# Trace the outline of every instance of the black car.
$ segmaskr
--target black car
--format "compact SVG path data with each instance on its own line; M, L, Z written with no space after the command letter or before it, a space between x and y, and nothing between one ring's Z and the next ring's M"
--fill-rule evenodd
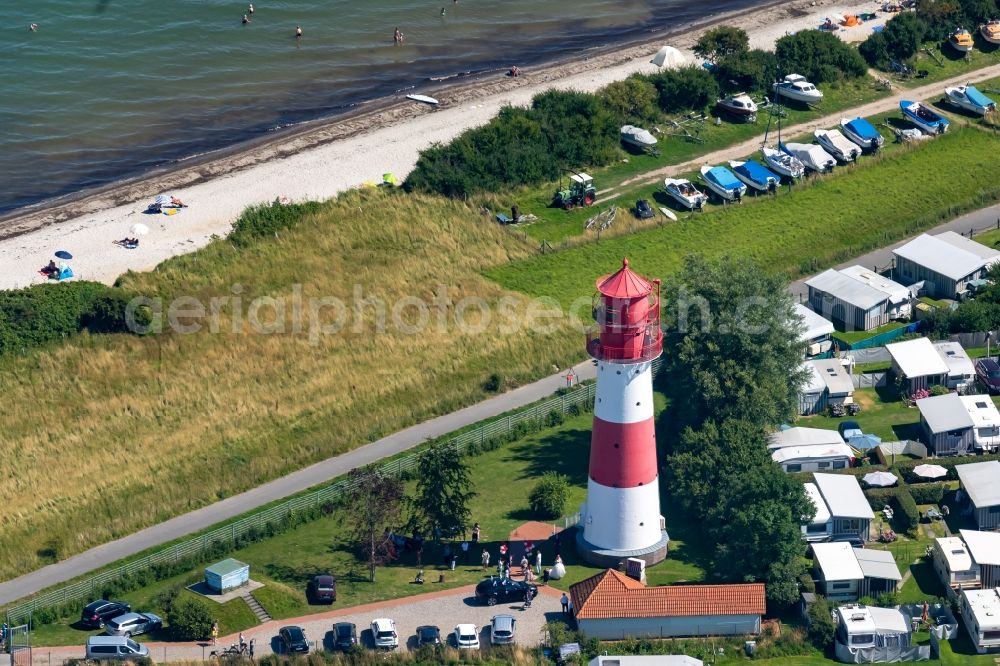
M846 542L850 544L852 548L865 548L865 542L860 537L852 535L841 535L839 536L835 536L830 539L830 542Z
M348 622L340 622L333 625L332 632L334 649L348 650L353 646L358 644L358 638L356 625Z
M283 652L287 654L292 653L305 654L309 652L309 646L304 633L300 627L296 626L289 626L279 629L279 638L282 644Z
M536 585L506 578L498 578L492 577L480 582L476 587L475 594L478 601L494 606L499 601L505 602L512 601L525 601L526 592L530 591L532 599L539 593Z
M989 358L985 358L977 361L975 366L977 377L989 394L996 394L1000 393L1000 364L994 360Z
M648 201L644 199L641 199L636 202L635 211L636 216L640 219L649 219L655 216L654 212Z
M125 615L131 611L131 606L127 603L119 601L98 600L90 603L83 610L81 614L81 624L88 627L101 628L110 620L119 616Z
M317 575L310 580L307 586L307 597L311 603L328 603L333 604L336 600L336 579L331 575Z
M440 629L436 626L427 625L416 628L417 647L422 647L426 645L437 646L441 645L441 638Z

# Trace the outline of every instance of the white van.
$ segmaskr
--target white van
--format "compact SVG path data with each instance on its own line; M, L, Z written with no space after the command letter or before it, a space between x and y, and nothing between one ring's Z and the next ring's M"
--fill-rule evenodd
M113 660L118 659L123 660L149 657L149 651L147 647L123 636L93 636L88 639L86 646L86 660Z

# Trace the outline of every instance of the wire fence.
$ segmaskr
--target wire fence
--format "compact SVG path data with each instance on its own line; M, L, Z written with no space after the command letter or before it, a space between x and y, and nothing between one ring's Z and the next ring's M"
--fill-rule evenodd
M25 621L32 612L90 598L100 592L105 585L160 565L172 564L184 558L201 555L220 544L236 545L239 539L252 531L263 529L269 524L277 524L296 512L324 506L337 501L353 488L353 481L342 477L324 488L289 499L277 505L242 518L231 523L110 570L104 571L71 584L41 593L7 609L8 622ZM543 421L552 411L566 415L574 407L579 408L583 405L593 405L597 385L590 383L575 386L563 394L517 412L497 418L476 428L455 436L443 444L462 454L472 445L481 445L493 439L511 435L520 424ZM381 464L383 473L398 476L416 469L420 452L414 452ZM563 521L567 528L579 520L579 516L568 516ZM660 359L656 359L651 366L654 372L660 367Z

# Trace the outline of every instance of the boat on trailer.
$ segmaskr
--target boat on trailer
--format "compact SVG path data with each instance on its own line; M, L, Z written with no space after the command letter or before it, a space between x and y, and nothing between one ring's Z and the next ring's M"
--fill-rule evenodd
M758 162L751 160L745 161L729 161L729 165L736 176L751 189L760 192L774 192L780 184L780 176Z
M789 99L810 104L820 102L823 97L823 92L818 89L803 76L798 74L791 74L784 77L782 81L778 82L773 85L776 94L783 96Z
M761 149L761 153L768 168L782 176L795 179L800 178L805 174L805 167L802 162L795 157L772 147L764 146Z
M869 152L873 152L879 149L884 143L884 138L871 123L860 117L850 120L845 118L840 120L840 124L843 134L850 140L862 148L863 151Z
M974 46L974 41L972 36L968 30L960 27L953 32L949 38L949 43L953 49L961 53L968 53L972 51Z
M781 150L798 159L807 169L820 173L825 173L831 171L836 164L836 159L820 146L815 144L791 143L782 143L778 145Z
M981 25L979 29L981 35L984 40L992 44L1000 44L1000 20L996 19L992 19Z
M642 128L630 125L625 125L620 128L620 138L622 142L642 150L651 150L657 145L657 139L648 131Z
M688 179L681 179L665 178L664 185L667 194L685 208L689 210L698 210L702 209L707 200L707 195L700 191Z
M919 102L908 100L902 100L900 103L900 108L904 116L911 122L924 132L932 135L945 133L949 127L950 123L947 119Z
M996 110L997 106L996 102L979 91L975 86L969 85L945 88L945 93L949 101L956 106L967 111L980 115L985 115Z
M814 131L814 136L818 144L838 161L845 164L856 160L860 156L861 151L858 145L848 139L838 130L828 130L818 129Z
M758 106L747 94L741 92L726 97L719 100L717 104L718 109L733 116L749 121L755 118L758 111Z
M748 187L726 167L705 165L700 168L702 179L708 188L724 201L735 202L740 202Z

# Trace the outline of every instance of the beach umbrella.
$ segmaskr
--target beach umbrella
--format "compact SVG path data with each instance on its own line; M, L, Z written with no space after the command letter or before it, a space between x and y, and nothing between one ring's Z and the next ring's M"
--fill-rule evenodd
M73 258L73 255L67 251L59 250L54 253L54 256L58 258L68 260Z
M886 487L895 484L898 480L896 476L888 472L880 471L865 474L862 481L871 486Z
M931 478L931 479L944 477L948 473L946 468L940 465L928 464L924 464L915 467L913 471L915 475L925 478Z
M650 62L656 66L665 68L678 67L684 64L685 58L683 54L676 48L669 46L664 46L656 53Z
M848 443L853 447L859 450L866 451L878 447L881 443L881 439L877 436L870 434L863 434L859 435L855 435L848 438Z
M131 226L129 232L137 236L143 236L149 233L149 227L144 224L140 223L136 223Z

